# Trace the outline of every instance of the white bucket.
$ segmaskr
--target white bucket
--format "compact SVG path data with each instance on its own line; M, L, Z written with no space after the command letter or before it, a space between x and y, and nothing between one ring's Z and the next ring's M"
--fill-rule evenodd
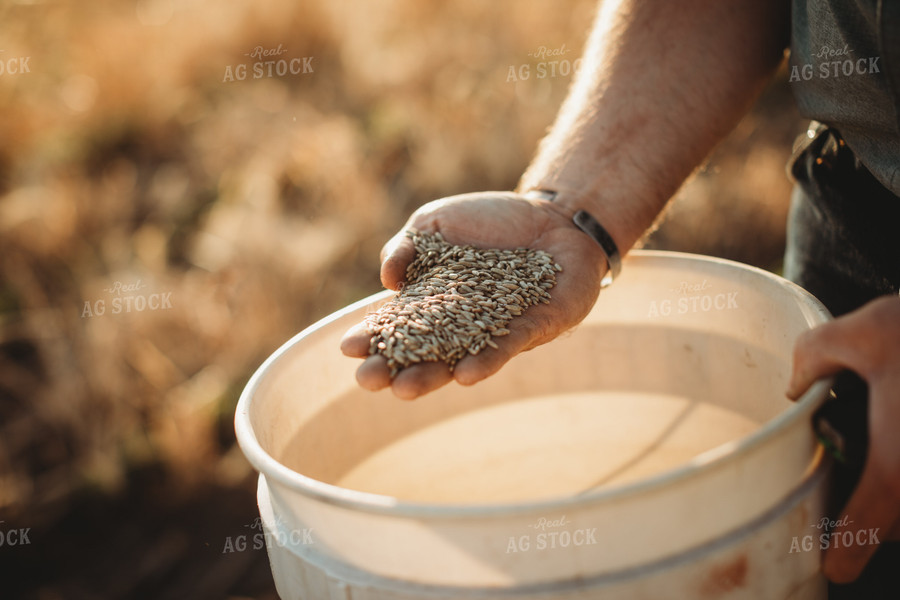
M373 393L358 389L353 374L360 361L343 357L337 346L344 331L391 295L380 293L324 319L293 338L263 364L245 388L236 411L237 441L259 472L259 505L277 590L284 600L359 599L371 600L476 598L631 599L646 598L809 599L826 597L818 547L797 553L794 539L817 533L813 526L823 514L828 464L812 432L811 415L824 399L831 382L819 381L797 404L785 399L793 346L798 334L831 318L821 304L802 289L767 272L728 261L675 253L632 251L616 284L605 290L589 316L574 332L515 358L495 376L470 388L451 384L414 402L397 401L388 391Z

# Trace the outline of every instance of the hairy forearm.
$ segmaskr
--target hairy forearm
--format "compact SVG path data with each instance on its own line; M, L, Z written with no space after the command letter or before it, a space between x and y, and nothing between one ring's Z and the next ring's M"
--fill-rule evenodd
M558 206L565 211L588 210L608 229L623 252L637 243L684 181L747 110L780 61L788 38L789 3L783 0L619 0L604 2L585 50L581 69L554 124L520 183L519 190L542 188L559 191Z

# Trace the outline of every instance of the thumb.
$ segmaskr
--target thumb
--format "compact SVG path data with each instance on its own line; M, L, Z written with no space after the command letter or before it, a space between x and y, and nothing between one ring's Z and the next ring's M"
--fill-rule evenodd
M407 267L415 257L415 246L407 234L407 229L402 229L382 247L381 256L381 267L380 276L382 284L388 289L397 290L405 280Z
M852 367L844 343L844 323L838 320L826 323L810 331L806 332L798 338L794 349L792 373L787 392L788 397L796 400L818 379L835 374L845 368Z

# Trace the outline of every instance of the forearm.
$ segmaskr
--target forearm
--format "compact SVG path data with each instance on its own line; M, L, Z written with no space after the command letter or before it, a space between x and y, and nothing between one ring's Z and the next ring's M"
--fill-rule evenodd
M782 58L788 37L789 3L782 0L619 0L603 3L583 57L581 69L552 128L520 183L519 191L538 188L559 190L558 207L569 213L584 208L605 225L623 253L633 246L651 225L678 188L744 114Z

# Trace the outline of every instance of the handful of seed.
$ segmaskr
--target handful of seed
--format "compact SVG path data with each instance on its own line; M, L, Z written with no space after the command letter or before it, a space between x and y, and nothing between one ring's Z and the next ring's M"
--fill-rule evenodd
M468 354L476 355L487 346L498 348L492 338L508 335L507 324L527 308L538 303L550 303L549 291L556 283L556 273L562 270L547 252L522 248L513 250L483 249L448 244L440 234L410 233L417 255L407 269L406 282L398 294L376 311L367 315L364 319L371 337L369 354L381 354L387 359L392 378L403 368L422 362L446 362L452 371L458 361Z

